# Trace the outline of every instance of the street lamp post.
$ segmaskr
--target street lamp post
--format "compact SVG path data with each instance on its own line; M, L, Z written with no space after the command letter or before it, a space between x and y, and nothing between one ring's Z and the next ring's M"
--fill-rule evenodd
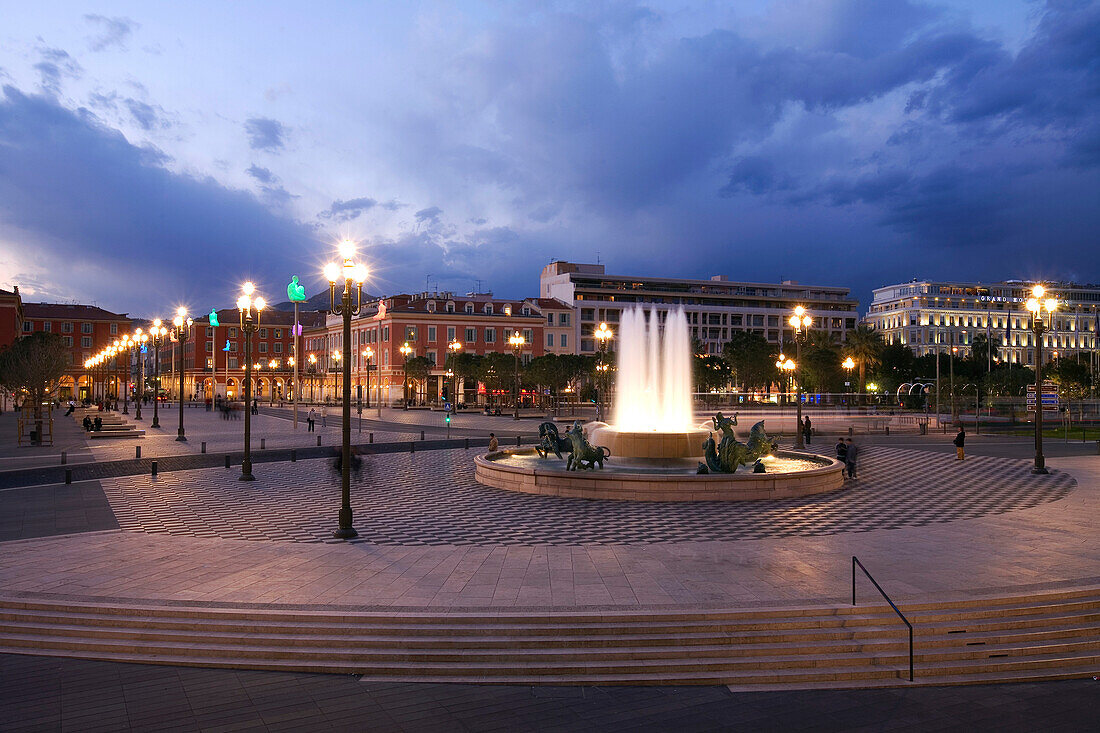
M137 348L138 358L138 378L140 390L135 401L135 421L142 421L141 409L145 386L144 379L144 354L149 337L149 335L145 333L140 328L135 331L134 342Z
M788 320L789 324L795 329L796 355L795 361L799 372L797 376L796 406L797 412L796 439L796 448L801 449L805 448L802 426L802 383L800 372L802 366L801 355L801 348L804 337L804 328L808 330L812 323L812 317L806 313L805 308L800 305L794 309L794 313Z
M130 363L131 349L133 344L131 334L125 334L118 343L120 344L120 353L125 353L126 357L125 382L124 385L124 405L122 414L129 414L128 407L128 402L130 379Z
M1026 306L1032 317L1032 329L1034 333L1036 346L1035 417L1035 456L1032 474L1047 474L1043 452L1043 391L1042 370L1043 364L1042 337L1047 327L1046 319L1051 319L1059 304L1055 298L1043 299L1045 288L1036 284L1032 289L1032 297L1027 300ZM1045 320L1043 316L1044 310L1047 315Z
M526 340L517 329L510 338L508 342L512 349L514 356L514 420L519 420L519 401L520 397L519 378L519 360L520 352L526 344Z
M342 394L340 388L340 363L342 355L340 350L334 350L331 355L332 362L335 362L335 368L329 367L330 372L334 373L334 385L335 391L338 396Z
M399 350L402 354L404 359L403 368L404 375L403 378L403 409L407 411L409 399L407 366L409 357L413 351L413 349L408 342L404 342L403 346Z
M344 240L339 247L341 263L331 262L324 267L324 274L330 285L330 314L342 317L343 327L342 339L346 349L351 347L351 318L362 310L362 286L368 273L365 264L354 262L355 246L350 240ZM352 509L350 504L351 422L351 378L350 371L352 358L343 360L344 377L342 399L342 415L341 506L338 517L339 525L332 535L339 539L350 539L359 535L353 527ZM338 280L343 282L343 289L338 301L336 288ZM353 287L356 293L355 304L351 303Z
M151 334L154 351L154 415L150 427L155 428L160 428L159 417L159 360L160 348L163 342L164 336L168 333L167 328L163 326L161 319L154 319Z
M269 380L270 381L269 398L269 407L273 407L275 394L274 375L280 364L279 360L271 359L268 364L269 367L272 371L272 375Z
M187 308L179 307L173 322L173 333L179 347L179 421L176 441L186 441L183 419L184 385L184 341L189 339L194 319L187 317Z
M314 401L314 389L317 366L317 359L316 354L310 353L308 357L309 366L308 368L310 379L310 384L311 390L310 399L311 405Z
M450 400L452 404L452 413L456 412L458 403L457 392L457 377L454 367L459 353L464 346L456 338L448 344L448 349L451 362L451 366L448 371L451 378L451 389Z
M247 281L242 288L243 293L237 300L240 327L245 336L244 433L244 455L242 461L242 471L239 481L253 481L250 439L250 424L252 395L251 380L253 366L252 357L252 336L258 328L262 312L266 304L264 299L257 295L253 297L255 290L253 283Z
M608 367L605 361L605 350L607 343L613 336L612 330L608 328L607 323L601 322L595 331L594 336L599 346L599 363L597 367L600 377L599 393L597 402L598 414L598 419L604 422L604 402Z
M370 410L370 375L372 363L372 359L374 352L372 348L369 346L360 353L365 360L366 374L365 397L365 405L368 411Z
M849 356L843 361L841 366L847 371L846 382L846 392L850 394L851 392L851 378L852 370L856 365L852 357ZM847 397L846 401L850 410L851 397Z
M956 403L956 397L954 387L954 379L953 364L954 356L957 351L957 347L952 345L949 352L949 384L951 404L951 413L952 423L957 423L959 420Z

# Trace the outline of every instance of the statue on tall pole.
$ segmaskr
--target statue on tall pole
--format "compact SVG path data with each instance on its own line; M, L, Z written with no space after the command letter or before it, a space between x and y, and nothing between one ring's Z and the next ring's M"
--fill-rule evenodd
M302 330L299 324L299 303L306 300L304 286L300 285L298 276L294 275L287 287L287 294L289 299L294 305L294 316L293 335L294 339L293 354L293 427L296 431L298 424L298 408L299 390L298 367L300 359L299 354L299 338Z

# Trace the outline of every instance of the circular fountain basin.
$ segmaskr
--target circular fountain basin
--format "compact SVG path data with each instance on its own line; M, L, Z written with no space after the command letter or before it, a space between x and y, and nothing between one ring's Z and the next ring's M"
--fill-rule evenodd
M703 444L710 435L710 431L702 428L676 432L638 431L623 430L612 426L596 427L591 431L590 442L594 445L608 448L612 457L625 457L656 460L663 460L689 458L698 458L703 456Z
M565 471L565 461L554 458L541 459L533 449L516 449L490 453L475 457L475 477L482 484L501 489L527 493L576 498L646 501L708 501L761 500L808 496L840 489L843 485L843 464L831 458L807 453L783 451L763 460L767 473L751 473L751 467L744 467L735 474L696 474L697 461L685 459L609 459L603 470Z

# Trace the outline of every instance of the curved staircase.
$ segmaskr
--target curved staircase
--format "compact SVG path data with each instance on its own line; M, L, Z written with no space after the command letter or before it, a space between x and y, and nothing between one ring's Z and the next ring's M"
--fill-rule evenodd
M915 627L916 683L908 682L908 633L889 606L807 606L718 610L508 611L348 611L264 606L260 608L69 601L38 598L0 598L0 653L49 655L128 662L354 674L393 681L580 684L725 684L736 690L957 684L1068 678L1100 675L1100 586L1003 597L909 604L900 606Z

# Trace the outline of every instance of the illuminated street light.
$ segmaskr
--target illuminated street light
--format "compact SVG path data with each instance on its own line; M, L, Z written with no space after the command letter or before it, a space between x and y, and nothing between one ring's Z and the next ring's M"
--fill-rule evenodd
M356 244L349 239L343 239L338 246L339 262L330 262L324 268L324 274L330 285L330 314L342 317L342 342L345 348L350 348L352 342L351 333L351 318L360 313L362 306L362 287L368 273L365 265L361 262L355 262ZM352 358L343 360L342 424L341 481L341 507L339 512L338 529L332 534L338 539L350 539L359 535L354 528L350 498L351 445L350 441L351 377L350 371ZM341 293L337 293L337 284L342 284ZM353 304L353 290L355 295Z
M183 419L184 381L184 342L189 339L194 319L187 317L187 309L181 306L177 309L177 313L173 321L173 335L178 344L179 350L179 421L176 441L186 441Z
M801 353L802 343L805 338L805 333L812 325L813 320L802 305L797 305L788 321L795 331L794 337L796 345L796 365L801 368ZM802 381L800 373L796 378L797 389L796 394L797 423L796 434L796 448L804 449L804 441L802 425Z
M1034 333L1036 346L1035 387L1035 456L1032 474L1047 474L1043 452L1043 382L1042 378L1043 358L1043 333L1048 329L1058 305L1057 299L1052 297L1044 298L1046 291L1042 285L1035 285L1032 289L1032 297L1026 301L1026 308L1031 313L1032 329Z
M245 364L244 427L244 456L242 462L242 473L238 480L245 481L255 480L252 469L250 442L250 420L252 405L252 336L258 328L262 312L266 304L263 298L259 296L253 297L256 287L250 282L245 282L242 289L243 294L238 298L236 303L239 313L241 331L245 334L246 345Z
M519 380L519 356L521 351L526 344L524 336L517 330L509 338L508 342L513 351L515 359L514 384L515 395L514 404L514 420L519 420L519 399L520 395Z

